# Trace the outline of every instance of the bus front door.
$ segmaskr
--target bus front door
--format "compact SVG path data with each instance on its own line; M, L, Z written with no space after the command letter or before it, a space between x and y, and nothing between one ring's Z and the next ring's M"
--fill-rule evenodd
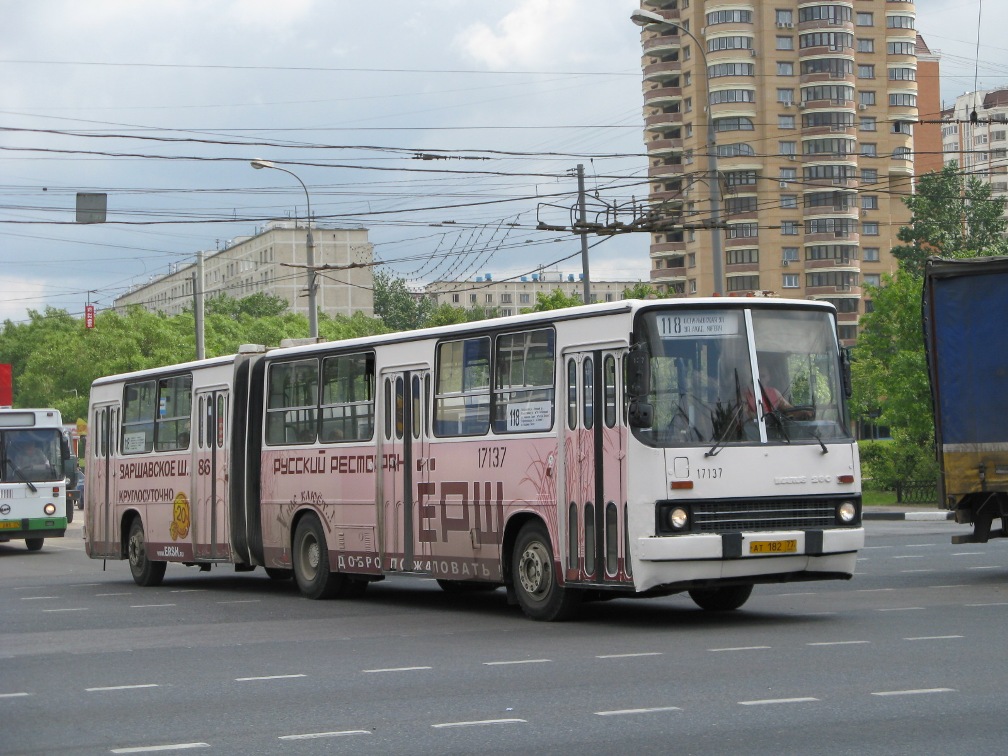
M86 472L86 489L85 496L86 518L91 557L102 557L121 558L119 527L116 503L118 496L117 444L119 435L120 410L117 404L95 406L96 437L92 445L92 456Z
M382 567L384 571L407 572L420 571L415 563L430 555L430 545L421 522L417 492L428 480L427 457L428 437L426 404L429 370L383 370L381 379L382 403L382 423L380 429L380 480L379 513Z
M564 518L565 532L557 535L564 543L564 565L568 580L593 583L624 580L621 538L625 497L625 439L619 401L619 382L622 371L622 352L610 350L594 350L564 353L566 411L564 421Z
M195 558L202 560L226 560L230 559L229 534L227 528L229 444L227 423L229 394L224 388L196 391L198 423L192 449L194 468L194 480L191 517L193 532L192 539Z

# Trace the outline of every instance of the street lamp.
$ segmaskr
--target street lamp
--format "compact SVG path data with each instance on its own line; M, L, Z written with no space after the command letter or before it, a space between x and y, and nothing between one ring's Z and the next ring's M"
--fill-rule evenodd
M305 192L307 208L307 244L306 249L308 305L308 317L310 337L317 340L319 335L318 330L318 322L316 302L316 272L314 262L314 244L311 226L310 197L306 185L296 174L289 170L279 166L268 160L256 159L251 161L251 166L255 169L262 169L266 168L280 171L292 176L300 183Z
M679 24L669 20L654 12L642 9L637 9L631 12L631 21L642 28L652 24L659 24L672 27L689 36L696 44L697 49L703 61L707 104L707 141L710 200L711 204L710 227L712 240L714 293L719 296L724 294L723 256L720 224L720 183L717 165L717 153L714 123L711 112L711 103L709 73L704 44L687 29Z

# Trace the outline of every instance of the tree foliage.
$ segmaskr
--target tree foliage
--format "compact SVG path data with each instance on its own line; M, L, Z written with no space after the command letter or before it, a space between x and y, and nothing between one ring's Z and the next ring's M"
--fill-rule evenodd
M536 293L536 303L531 309L532 312L540 312L578 306L583 304L581 298L575 295L566 295L561 288L555 288L546 293L541 291Z
M1004 236L1008 224L1003 216L1006 204L1005 197L993 197L991 185L975 177L963 175L951 161L939 172L930 172L920 178L914 194L903 199L913 214L910 225L899 228L898 237L905 244L894 247L892 252L899 262L902 269L916 276L922 276L925 258L934 255L948 258L1005 254L1008 250Z
M374 313L392 331L411 330L425 326L435 307L433 301L425 296L415 296L408 289L403 279L393 277L385 271L374 271Z
M624 290L621 298L628 299L654 299L661 298L660 294L652 285L642 282L638 282Z

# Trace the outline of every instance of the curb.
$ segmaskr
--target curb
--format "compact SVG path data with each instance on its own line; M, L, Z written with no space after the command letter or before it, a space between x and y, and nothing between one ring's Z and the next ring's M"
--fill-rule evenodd
M862 511L862 520L918 521L949 521L954 519L954 512L950 511L935 511L931 512L927 511L891 512L874 512L866 509Z

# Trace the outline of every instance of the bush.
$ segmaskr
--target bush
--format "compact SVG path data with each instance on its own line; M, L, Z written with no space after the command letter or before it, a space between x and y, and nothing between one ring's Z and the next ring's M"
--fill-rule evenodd
M904 484L910 481L937 483L938 469L932 450L896 440L875 441L865 440L859 442L859 451L863 478L874 490L895 490L898 484Z

